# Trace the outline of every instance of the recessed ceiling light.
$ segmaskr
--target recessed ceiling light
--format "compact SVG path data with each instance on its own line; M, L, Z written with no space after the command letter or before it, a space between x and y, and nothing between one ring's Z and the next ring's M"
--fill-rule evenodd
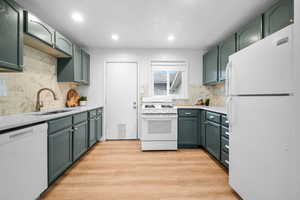
M175 40L175 36L173 35L169 35L168 37L168 41L174 41Z
M113 34L112 37L112 39L116 41L119 40L119 36L117 34Z
M72 15L72 19L76 22L83 22L83 20L84 20L82 15L79 13L73 13Z

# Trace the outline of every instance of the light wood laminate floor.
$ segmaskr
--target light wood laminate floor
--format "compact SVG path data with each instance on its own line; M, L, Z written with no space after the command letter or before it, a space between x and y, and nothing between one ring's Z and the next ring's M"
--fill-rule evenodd
M99 143L84 156L71 168L45 193L41 197L42 200L239 200L238 196L232 191L228 184L228 173L204 151L200 149L185 150L162 152L140 152L138 141L110 141L108 142Z

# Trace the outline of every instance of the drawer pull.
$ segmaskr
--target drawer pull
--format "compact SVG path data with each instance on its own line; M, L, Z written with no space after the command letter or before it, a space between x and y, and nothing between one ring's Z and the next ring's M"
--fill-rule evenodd
M215 117L213 116L208 117L211 119L212 119Z
M229 121L227 120L224 122L227 124L229 124Z
M229 132L225 132L225 135L230 136Z
M193 113L187 112L189 113L184 113L187 115L191 115Z
M227 145L225 145L225 148L229 150L229 146Z
M229 165L229 161L227 160L223 161L228 165Z

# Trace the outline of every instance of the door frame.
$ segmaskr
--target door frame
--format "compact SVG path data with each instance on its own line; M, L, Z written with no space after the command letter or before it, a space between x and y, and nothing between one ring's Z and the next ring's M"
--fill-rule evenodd
M136 133L136 139L139 140L140 138L139 130L140 126L140 120L139 116L140 112L140 78L139 73L140 75L140 70L139 66L138 61L134 60L114 59L109 59L104 61L104 107L105 105L104 109L107 108L107 72L108 72L107 68L108 64L113 63L132 63L136 64L137 70L136 78L137 82L137 93L136 98L137 96L136 103L137 101L136 118L137 122ZM103 133L104 138L102 139L107 140L107 119L106 112L104 112L103 117L103 127L104 135Z

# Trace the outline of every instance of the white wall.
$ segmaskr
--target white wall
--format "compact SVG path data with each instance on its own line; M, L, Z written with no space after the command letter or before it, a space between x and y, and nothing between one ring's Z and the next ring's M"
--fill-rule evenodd
M88 96L89 104L104 105L104 67L105 61L118 60L127 61L125 60L134 61L138 61L139 67L140 89L146 91L144 96L148 96L151 67L150 66L151 60L184 60L188 61L189 65L189 78L188 76L189 85L198 86L202 85L202 58L203 52L199 50L170 49L169 49L92 49L89 51L91 58L91 68L90 87L80 87L81 96L84 95Z

